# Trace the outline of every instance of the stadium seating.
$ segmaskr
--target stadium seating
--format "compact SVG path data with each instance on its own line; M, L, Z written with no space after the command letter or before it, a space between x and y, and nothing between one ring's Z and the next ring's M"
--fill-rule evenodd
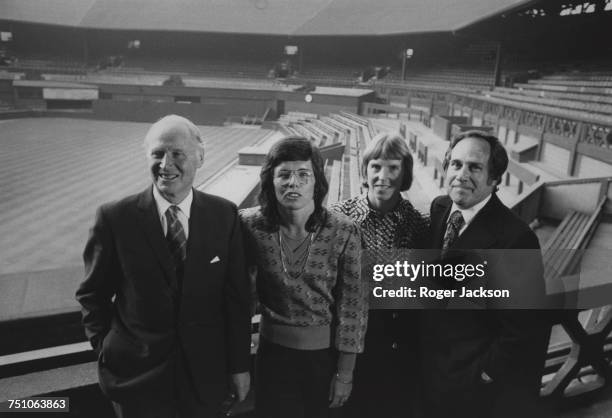
M608 104L612 105L612 95L602 95L578 93L550 91L525 88L515 88L497 87L494 91L507 93L515 95L520 95L532 97L551 98L563 100L567 100L577 102L603 104ZM525 84L521 84L521 86L526 86Z
M551 398L569 397L601 388L605 382L602 377L607 375L606 357L612 355L610 332L612 328L612 309L610 305L579 312L571 309L559 313L560 326L552 330L567 336L549 347L544 373L549 375L542 389L542 395ZM577 302L577 289L580 284L576 275L578 266L582 257L601 220L603 209L607 199L603 197L592 213L584 213L573 210L569 211L542 248L546 282L558 285L565 294L567 307L575 306ZM576 380L582 384L573 384Z
M208 77L218 77L221 75L226 78L251 79L266 79L268 76L269 64L260 62L233 60L227 59L226 60L203 58L182 58L164 59L162 58L128 57L122 67L113 70L117 72L148 72L169 74L173 73L193 76Z
M451 90L488 90L494 85L493 68L489 67L476 66L472 67L453 67L435 66L407 71L404 82L401 81L400 75L396 72L391 74L388 78L388 82L400 83L417 86L431 86Z
M490 94L485 95L469 95L467 96L492 103L511 106L540 113L549 114L571 119L578 119L586 121L590 121L597 124L612 125L612 115L599 113L594 113L583 110L569 109L548 104L530 103L522 102L514 99L495 97L490 96Z
M359 80L358 80L361 68L352 66L340 66L308 65L291 77L291 83L301 83L299 84L314 83L323 86L350 87L359 85Z
M326 199L327 205L361 194L361 182L359 168L360 154L377 131L370 120L350 112L342 111L320 117L312 114L300 112L290 112L279 117L279 127L288 133L306 137L321 147L339 143L344 144L344 152L340 160L328 161L329 166L326 171L330 184L330 190Z
M593 233L599 223L603 207L606 199L602 198L595 211L591 214L582 213L577 211L570 211L564 218L551 237L545 244L542 249L543 256L545 267L545 277L547 281L561 277L572 272L572 268L576 267L576 255L575 251L569 254L568 250L578 250L586 248Z
M525 94L520 90L509 91L509 89L501 90L496 89L495 91L488 92L487 96L500 98L517 102L519 105L523 103L533 104L567 110L585 111L609 116L612 115L612 104L605 104L584 100L567 99L542 97L541 95ZM608 97L612 99L612 95Z
M549 109L556 109L565 113L569 112L584 112L596 115L612 116L612 71L608 69L607 71L580 71L556 73L531 79L526 83L515 83L514 88L500 87L486 94L487 96L516 102L517 105L525 104L542 106Z

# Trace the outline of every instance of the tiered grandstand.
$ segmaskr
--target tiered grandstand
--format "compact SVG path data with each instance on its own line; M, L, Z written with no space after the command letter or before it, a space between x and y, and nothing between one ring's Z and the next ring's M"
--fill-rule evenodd
M601 120L608 120L612 114L612 77L610 72L581 72L559 73L530 80L526 83L516 83L513 88L500 87L488 93L488 97L517 102L521 104L533 105L534 108L553 108L559 112L579 114Z
M535 230L542 245L548 291L561 297L567 308L555 324L542 381L542 396L557 416L609 416L612 332L611 286L612 210L612 64L607 56L612 27L612 1L587 3L511 0L450 2L383 0L374 5L367 1L288 2L268 1L212 3L186 0L180 9L152 1L143 14L141 1L126 1L120 6L105 1L47 0L42 8L38 0L0 1L0 49L17 58L0 66L0 142L2 153L0 248L0 400L44 394L71 397L72 416L105 417L113 414L96 386L95 360L79 324L80 313L72 295L81 276L80 254L97 205L145 188L147 176L139 143L149 123L170 112L184 115L199 124L207 140L207 159L195 182L201 190L224 196L243 208L256 205L261 162L272 144L285 135L305 136L321 148L330 185L326 205L361 193L360 160L364 148L379 131L400 131L415 159L415 181L407 196L425 214L433 197L445 192L442 160L452 134L474 128L489 130L500 138L512 158L498 196ZM372 67L390 67L392 71L379 79L362 79ZM291 71L279 78L274 70L280 62L289 62ZM299 47L296 55L284 54L287 45Z

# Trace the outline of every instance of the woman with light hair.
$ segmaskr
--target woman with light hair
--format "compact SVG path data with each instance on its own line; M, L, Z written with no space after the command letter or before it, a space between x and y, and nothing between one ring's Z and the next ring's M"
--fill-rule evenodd
M371 271L368 267L374 264L394 263L403 250L429 248L428 219L412 206L400 193L410 188L413 178L413 160L405 140L397 133L379 133L362 154L361 173L365 194L334 204L331 209L348 216L361 227L364 273ZM355 374L353 396L344 408L346 417L410 417L416 414L418 399L417 322L416 311L404 310L370 310L364 353L359 356Z

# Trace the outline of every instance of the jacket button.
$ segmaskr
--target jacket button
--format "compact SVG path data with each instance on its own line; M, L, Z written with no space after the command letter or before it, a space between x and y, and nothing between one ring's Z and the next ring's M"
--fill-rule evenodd
M399 316L397 312L393 312L392 315L392 319L397 319L398 317Z
M394 343L393 342L391 346L393 350L394 348L394 350L398 348L398 344L399 343L395 342Z

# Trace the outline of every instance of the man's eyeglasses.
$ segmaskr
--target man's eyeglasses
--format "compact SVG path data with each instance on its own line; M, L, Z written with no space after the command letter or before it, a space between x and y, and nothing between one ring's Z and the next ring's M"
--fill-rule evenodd
M289 183L292 177L295 177L295 181L300 185L304 185L309 183L314 176L313 172L304 168L299 170L281 170L276 174L275 179L282 184L286 184Z

